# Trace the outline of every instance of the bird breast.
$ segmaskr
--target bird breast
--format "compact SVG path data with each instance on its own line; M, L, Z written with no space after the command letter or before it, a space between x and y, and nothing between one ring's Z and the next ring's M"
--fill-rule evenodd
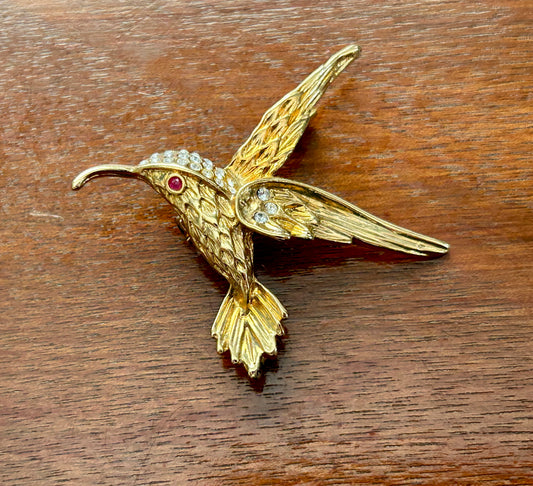
M187 233L193 243L214 269L224 276L231 284L237 286L243 290L248 290L253 280L253 245L250 231L240 223L236 216L230 197L225 191L201 177L188 174L184 181L184 190L179 194L173 194L167 190L163 194L176 210L182 230Z

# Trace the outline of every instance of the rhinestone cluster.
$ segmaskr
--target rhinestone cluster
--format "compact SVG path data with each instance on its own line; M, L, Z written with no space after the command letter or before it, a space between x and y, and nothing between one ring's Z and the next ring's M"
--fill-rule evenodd
M143 160L139 165L161 164L176 164L179 166L186 167L201 174L205 177L214 181L220 187L228 191L232 194L236 193L235 181L228 176L223 168L215 167L212 161L206 158L202 158L198 153L194 152L190 153L184 149L177 151L168 150L162 153L156 153L152 155L147 159Z
M257 190L256 195L258 199L262 202L261 206L261 210L254 213L253 218L256 222L260 224L264 224L268 222L270 216L275 215L278 211L278 205L270 201L269 201L271 197L270 190L263 186Z

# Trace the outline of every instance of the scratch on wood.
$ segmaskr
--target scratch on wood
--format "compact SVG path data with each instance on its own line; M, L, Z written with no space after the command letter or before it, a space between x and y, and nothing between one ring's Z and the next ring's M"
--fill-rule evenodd
M30 216L35 217L46 218L50 218L58 220L65 220L62 216L50 213L35 211L31 211L29 214Z

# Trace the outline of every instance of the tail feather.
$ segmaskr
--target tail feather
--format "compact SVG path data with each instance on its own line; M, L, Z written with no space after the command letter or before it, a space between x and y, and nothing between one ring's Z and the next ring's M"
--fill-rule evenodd
M247 304L242 305L242 299L238 299L234 287L230 288L221 306L212 328L212 335L217 338L217 352L222 353L229 349L233 363L243 363L252 378L257 375L261 362L261 358L263 354L275 355L277 351L276 344L276 336L283 334L283 328L280 321L287 316L287 312L275 296L261 284L255 280Z

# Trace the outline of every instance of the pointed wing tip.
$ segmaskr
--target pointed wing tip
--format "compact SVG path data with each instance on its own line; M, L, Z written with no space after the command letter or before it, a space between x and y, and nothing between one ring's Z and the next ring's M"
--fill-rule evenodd
M441 242L441 248L439 252L444 254L447 253L448 253L450 246L449 244L445 242Z
M345 49L349 51L355 55L359 56L360 55L362 51L361 47L357 44L349 44Z
M420 248L422 251L424 256L428 256L443 255L448 253L450 246L449 244L443 241L437 240L432 240L429 244L427 243Z
M360 55L362 51L361 47L359 45L355 44L351 44L338 51L333 57L337 60L338 60L344 57L349 57L351 61L357 59Z
M432 247L435 248L435 252L440 253L446 253L449 251L450 245L446 242L433 238L432 237L431 242L433 244Z

